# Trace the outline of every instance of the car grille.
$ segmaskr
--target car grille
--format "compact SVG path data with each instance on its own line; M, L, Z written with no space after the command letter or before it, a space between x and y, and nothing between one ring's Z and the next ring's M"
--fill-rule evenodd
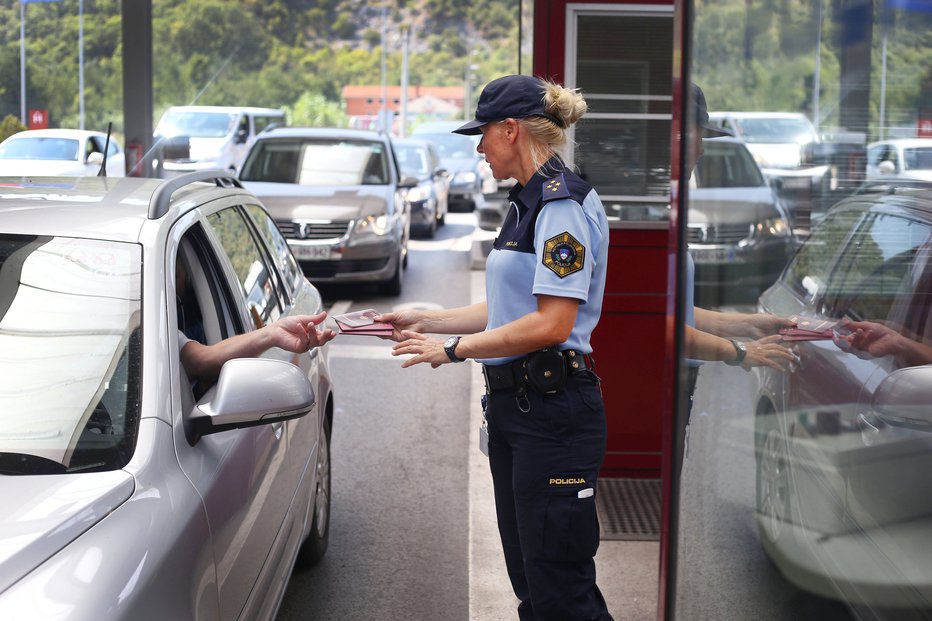
M689 226L687 234L687 242L693 244L734 244L747 238L751 235L752 225L745 223L727 224L696 226Z
M361 272L374 272L384 269L388 263L389 258L384 258L357 260L317 261L298 261L306 277L311 280L337 277L341 274L347 274Z
M350 221L318 222L308 222L281 220L276 220L276 224L283 235L286 239L313 240L340 238L346 234Z

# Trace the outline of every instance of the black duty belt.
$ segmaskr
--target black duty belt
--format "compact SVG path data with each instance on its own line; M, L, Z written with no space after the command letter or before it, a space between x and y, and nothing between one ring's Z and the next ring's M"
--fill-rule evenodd
M499 365L482 365L483 372L487 392L509 389L527 385L526 369L527 365L527 356ZM583 354L575 350L562 350L568 377L594 369L595 364L591 354Z

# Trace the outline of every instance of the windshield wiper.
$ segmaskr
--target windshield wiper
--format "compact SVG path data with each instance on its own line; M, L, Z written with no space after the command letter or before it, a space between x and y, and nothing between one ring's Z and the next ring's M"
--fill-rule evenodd
M0 452L0 475L36 475L63 474L67 472L67 468L59 462L43 457L35 455L22 453Z

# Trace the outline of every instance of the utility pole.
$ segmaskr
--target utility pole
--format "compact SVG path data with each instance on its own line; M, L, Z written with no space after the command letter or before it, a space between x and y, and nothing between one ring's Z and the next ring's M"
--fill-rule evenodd
M404 139L407 135L407 108L408 104L409 60L409 46L410 28L406 26L402 30L402 64L401 87L400 114L401 114L400 135Z

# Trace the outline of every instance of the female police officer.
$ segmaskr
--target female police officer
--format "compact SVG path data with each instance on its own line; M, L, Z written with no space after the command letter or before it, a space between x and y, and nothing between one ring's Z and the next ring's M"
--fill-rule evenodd
M596 582L594 557L600 540L595 504L596 480L604 455L606 436L604 408L597 376L592 371L590 336L600 316L606 270L609 231L603 205L591 186L568 169L558 153L566 143L566 130L586 112L586 103L579 93L531 76L511 75L489 82L479 97L475 119L454 131L463 134L483 134L477 151L484 154L496 178L518 180L510 195L511 207L486 263L486 302L449 310L391 312L379 317L396 327L394 355L415 354L401 366L430 363L433 367L472 358L482 363L486 381L490 464L494 483L497 517L509 575L520 602L518 611L521 620L611 620ZM443 341L425 336L424 332L460 335Z

